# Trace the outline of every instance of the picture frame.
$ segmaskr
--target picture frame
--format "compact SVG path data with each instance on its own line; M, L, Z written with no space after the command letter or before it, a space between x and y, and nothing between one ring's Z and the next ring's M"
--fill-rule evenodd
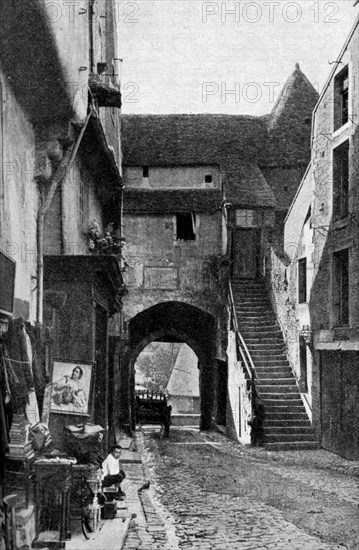
M65 414L85 416L90 416L91 393L93 380L94 362L88 362L58 359L53 359L52 370L50 413Z

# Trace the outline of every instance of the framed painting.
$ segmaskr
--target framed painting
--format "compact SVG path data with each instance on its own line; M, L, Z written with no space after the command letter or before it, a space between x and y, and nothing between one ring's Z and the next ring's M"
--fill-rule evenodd
M50 407L50 412L53 413L89 416L90 412L90 400L94 363L68 360L54 359L52 373L52 389Z

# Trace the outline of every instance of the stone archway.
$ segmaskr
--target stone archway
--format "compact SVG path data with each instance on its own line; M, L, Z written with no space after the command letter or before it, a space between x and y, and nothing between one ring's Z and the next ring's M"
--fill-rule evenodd
M191 347L198 357L201 411L200 429L208 429L212 427L214 422L214 383L215 361L215 330L216 326L215 319L212 315L194 306L181 302L170 301L157 304L139 313L130 320L128 326L128 345L126 363L126 371L127 381L123 380L125 390L122 394L122 398L128 401L125 405L129 415L129 424L134 428L133 416L134 400L134 364L141 351L150 343L156 341L175 341L185 343Z

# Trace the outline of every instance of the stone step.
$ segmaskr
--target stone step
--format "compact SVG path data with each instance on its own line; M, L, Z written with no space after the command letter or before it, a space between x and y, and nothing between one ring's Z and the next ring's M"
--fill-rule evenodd
M241 311L240 308L235 307L235 309L238 319L244 319L251 320L255 319L262 320L273 320L274 323L275 321L275 317L273 313L273 312L266 310L262 312L251 309L245 312Z
M293 375L291 368L287 360L283 359L273 361L267 360L263 360L258 358L254 358L252 354L251 356L254 364L255 370L262 374L266 373L270 374L283 373L288 373L289 377Z
M270 309L271 305L267 297L260 292L250 293L244 293L236 292L238 293L234 293L234 303L239 306L243 304L259 303L265 305Z
M257 352L266 351L272 352L273 351L280 352L284 349L286 349L285 346L283 342L274 342L270 343L262 342L264 343L259 342L254 344L250 344L246 340L247 347Z
M265 408L266 416L264 423L264 428L266 436L266 446L269 450L296 448L317 448L317 443L297 386L296 380L288 361L286 354L286 348L282 333L268 297L267 291L262 281L237 281L233 286L236 312L240 330L253 361L257 378L256 387Z
M257 387L258 391L263 392L285 392L297 390L296 382L294 378L285 379L259 379L257 383Z
M255 366L259 366L257 367L263 369L268 369L268 372L280 368L290 368L289 363L287 359L283 357L283 353L279 358L269 358L263 355L261 355L257 356ZM252 360L253 358L253 353L252 355Z
M291 403L286 403L285 405L272 403L264 403L267 418L279 419L283 419L287 418L290 419L294 419L303 417L307 418L306 410L302 403L295 404Z
M263 311L259 310L258 311L254 310L251 308L245 311L243 311L238 304L235 308L235 310L239 321L242 317L244 320L249 319L249 321L252 317L256 317L260 319L264 319L269 320L276 324L276 317L273 311L272 311L267 308Z
M251 331L262 332L270 331L273 329L279 330L279 325L272 319L271 321L263 320L257 320L251 321L239 318L238 319L238 324L240 332L253 332Z
M274 328L271 330L264 329L259 331L257 330L251 330L241 331L242 336L245 340L246 341L251 339L256 340L256 339L273 338L283 339L282 332L278 329Z
M319 447L317 442L309 441L302 441L298 442L269 442L264 445L270 451L276 451L297 450L313 450Z
M277 356L279 357L271 356L265 356L267 355L261 353L257 354L251 353L252 357L256 356L257 363L259 367L265 368L268 367L268 369L276 367L289 367L289 363L287 358L286 357L283 353L279 355Z
M199 427L200 423L200 414L194 414L178 413L176 414L171 414L171 422L173 426L194 426Z
M273 362L280 361L285 361L287 360L286 356L284 352L279 352L278 350L262 349L251 349L247 346L254 362L254 360L255 356L259 361L262 359L266 359L267 363L269 361Z
M257 295L259 296L250 296L252 297L246 296L238 297L238 298L235 302L236 305L241 308L245 308L253 306L260 306L268 308L266 309L271 309L271 305L268 299L262 296Z
M258 333L267 332L271 332L274 330L280 330L279 326L275 323L266 323L262 322L256 323L249 323L242 320L238 319L238 322L239 330L244 334L248 332L254 332Z
M259 367L255 366L255 370L257 375L259 385L268 381L273 381L274 384L276 380L281 380L290 379L290 375L292 375L292 371L289 367L284 369L283 368L279 368L275 370L268 371L265 367Z
M259 294L263 296L267 297L267 293L266 289L262 286L258 285L259 286L250 286L237 284L232 286L233 294L237 296L250 295L255 295Z
M278 345L282 347L283 347L283 340L281 337L277 336L263 336L263 337L256 335L258 336L252 337L254 336L248 337L249 336L244 337L242 333L242 336L246 342L247 346L250 345L253 347L255 347L266 344L273 345Z
M274 316L274 312L270 305L265 303L262 301L252 301L252 303L245 303L239 300L235 301L235 308L236 312L242 312L246 314L254 313L258 311L261 316L264 313Z
M248 288L260 288L264 290L265 292L265 288L264 281L259 279L235 279L231 281L233 287Z
M293 414L292 418L284 414L271 414L270 417L265 419L263 424L266 429L281 429L287 427L309 427L312 429L310 422L306 414Z
M263 349L255 347L252 347L251 352L254 356L258 356L259 359L264 359L262 358L266 357L273 360L280 359L286 359L286 356L283 351L280 351L276 349L270 350L272 349Z
M268 314L272 312L270 305L267 301L268 300L261 300L255 299L257 300L241 300L236 303L236 309L239 309L245 311L255 311L259 310L268 311Z
M296 404L292 402L298 401L298 404L302 403L299 391L293 391L293 387L288 388L287 392L276 393L272 392L266 392L264 388L260 387L257 387L260 396L265 406L266 402L269 406L273 402L283 401L284 402L290 401L292 404Z
M276 327L277 330L280 326L276 324L276 320L273 316L265 314L261 315L256 314L250 315L241 315L236 312L238 323L240 330L255 331L262 329L272 330L271 326L272 327Z
M316 437L315 439L314 433L310 434L295 434L281 433L276 434L266 434L266 440L268 443L283 442L302 442L300 441L316 442Z
M259 316L257 314L257 319L250 319L247 315L243 315L242 317L238 315L238 324L240 325L244 324L250 326L252 330L255 330L258 325L258 329L259 328L264 325L266 325L269 327L273 327L280 328L280 327L274 314L271 315L267 317Z
M260 296L268 299L266 291L259 287L255 288L250 288L246 287L236 286L237 287L232 287L233 293L233 297L236 298L240 298L247 297L251 298L253 296Z
M313 434L313 429L309 422L309 425L300 425L282 426L276 425L278 426L268 425L264 424L265 432L269 439L269 436L273 436L279 434L294 435L298 434L299 435L304 435L309 434L312 438Z

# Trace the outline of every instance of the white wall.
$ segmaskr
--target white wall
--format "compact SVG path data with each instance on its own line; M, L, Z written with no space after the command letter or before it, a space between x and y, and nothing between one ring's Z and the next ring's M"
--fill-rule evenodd
M143 178L143 167L125 167L123 171L125 185L130 188L155 189L221 189L221 184L219 167L214 165L206 166L186 166L164 167L149 167L149 174L148 178ZM212 183L205 183L205 175L212 175Z

